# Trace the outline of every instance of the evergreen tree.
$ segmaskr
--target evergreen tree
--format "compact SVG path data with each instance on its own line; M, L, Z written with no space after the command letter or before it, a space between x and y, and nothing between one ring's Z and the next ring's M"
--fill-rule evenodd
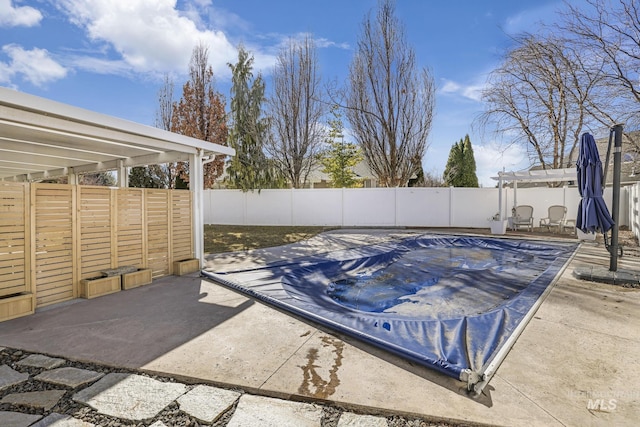
M479 187L478 180L476 173L476 164L470 139L467 134L465 138L456 143L452 146L443 176L444 181L447 186L462 187Z
M162 165L150 165L148 166L144 166L132 167L129 172L128 181L129 181L128 185L132 188L169 188L169 183L167 179L167 174Z
M350 188L359 186L360 182L352 168L359 163L363 159L362 152L356 144L344 142L343 129L343 125L340 114L334 109L332 112L334 119L329 121L330 128L328 137L325 141L329 144L329 148L323 154L321 158L321 162L324 167L323 172L329 174L331 178L331 186L337 188Z
M229 145L236 150L236 155L230 158L227 170L228 176L227 181L228 187L240 189L245 191L283 186L284 181L274 167L274 163L268 159L263 150L264 143L268 136L268 120L262 116L262 105L265 100L265 85L260 73L254 80L252 71L253 59L241 45L238 51L238 62L234 64L228 64L232 72L231 103L231 113L232 126L229 133Z

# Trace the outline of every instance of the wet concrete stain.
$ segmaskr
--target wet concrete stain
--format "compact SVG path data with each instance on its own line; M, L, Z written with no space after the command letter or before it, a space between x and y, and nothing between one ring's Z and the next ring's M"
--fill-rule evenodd
M323 347L333 347L334 361L329 373L329 379L323 379L316 369L322 366L316 364L320 351L316 348L311 348L307 353L307 364L299 367L303 370L303 381L298 390L299 393L308 396L321 399L325 399L334 394L337 387L340 383L338 376L338 371L342 363L344 344L341 340L328 336L323 336L321 339Z

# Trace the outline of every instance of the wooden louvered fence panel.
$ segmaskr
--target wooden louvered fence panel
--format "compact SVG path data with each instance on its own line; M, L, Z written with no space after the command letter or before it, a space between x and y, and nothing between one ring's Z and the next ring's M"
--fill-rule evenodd
M173 260L178 261L189 259L194 257L193 248L192 210L192 196L190 191L176 190L171 193L172 217L172 252Z
M142 268L146 266L146 243L145 238L144 191L141 189L117 189L117 266L133 265Z
M145 201L148 244L147 267L152 270L152 277L159 277L170 274L170 260L171 256L169 252L170 244L170 203L171 193L166 190L157 190L147 189Z
M101 272L115 267L115 244L114 240L116 233L114 229L114 221L112 209L112 199L116 197L114 191L106 187L92 187L78 186L79 214L80 270L80 279L86 279L100 276Z
M32 197L35 197L35 262L36 306L40 307L72 299L78 295L74 290L74 219L74 199L75 187L67 185L35 184L32 187Z
M28 276L29 237L27 224L29 220L28 215L29 199L28 188L27 184L13 183L0 183L0 297L28 291Z

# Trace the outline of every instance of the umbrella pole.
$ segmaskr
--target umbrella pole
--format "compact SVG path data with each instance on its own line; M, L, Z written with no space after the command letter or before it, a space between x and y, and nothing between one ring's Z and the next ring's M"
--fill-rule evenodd
M612 129L614 133L614 160L613 183L612 217L614 223L611 232L611 244L609 248L610 256L610 265L609 270L613 272L617 271L618 245L619 217L620 183L621 170L622 136L623 126L620 124L615 124Z

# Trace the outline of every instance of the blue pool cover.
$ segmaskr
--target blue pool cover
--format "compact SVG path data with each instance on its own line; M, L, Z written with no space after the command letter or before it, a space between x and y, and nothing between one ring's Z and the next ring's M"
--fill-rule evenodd
M466 382L470 372L480 379L485 369L530 311L537 307L536 303L563 268L577 247L576 243L543 242L539 241L441 235L430 234L361 247L336 253L323 254L270 264L248 270L222 273L204 269L203 275L224 285L372 344Z

